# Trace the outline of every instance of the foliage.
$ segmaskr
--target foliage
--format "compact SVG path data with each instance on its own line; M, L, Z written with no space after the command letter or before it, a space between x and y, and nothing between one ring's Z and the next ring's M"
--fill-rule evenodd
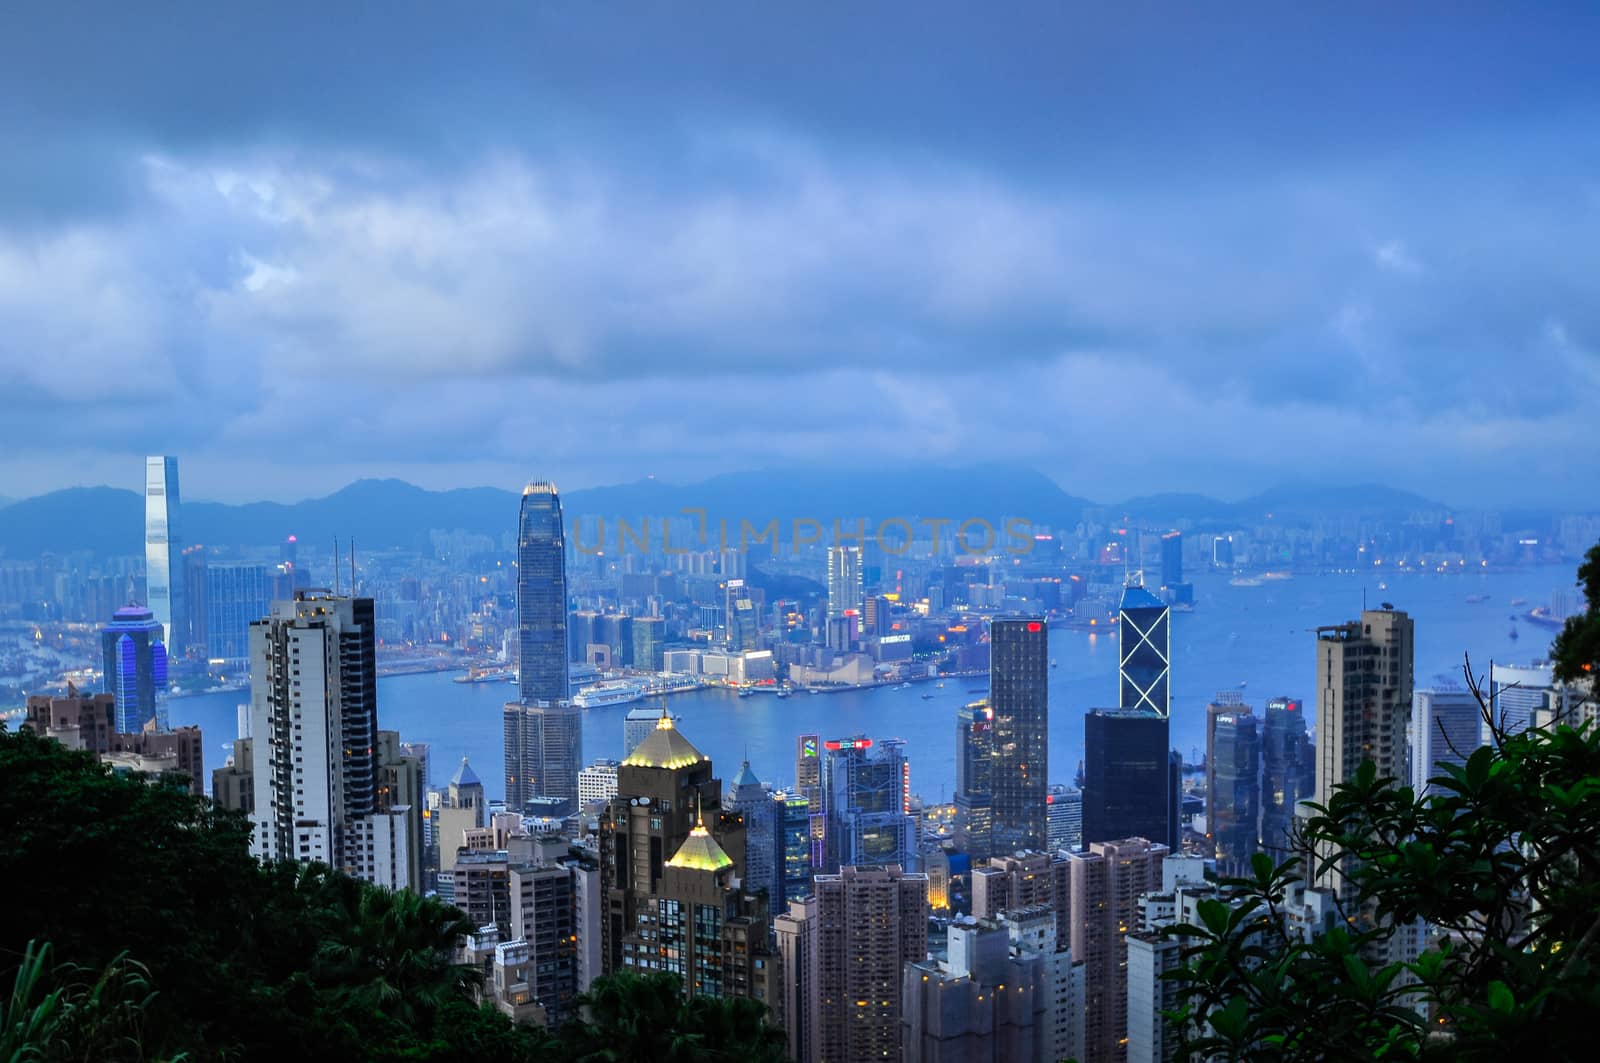
M624 972L598 980L579 1000L586 1019L562 1030L562 1056L578 1063L686 1063L782 1063L786 1042L782 1033L764 1024L766 1008L754 1001L699 998L683 1001L680 978L670 973L639 974Z
M1583 612L1568 618L1552 645L1552 658L1557 679L1569 682L1584 680L1591 681L1600 673L1600 542L1588 551L1585 561L1578 570L1578 585L1583 588L1587 606Z
M89 982L81 981L82 970L69 965L51 969L51 947L30 942L14 975L11 996L0 1004L0 1059L10 1063L47 1063L51 1061L92 1060L107 1063L139 1063L149 1058L143 1050L143 1026L147 1008L155 995L141 966L120 955Z
M1587 1055L1588 1020L1600 1006L1600 748L1600 729L1577 730L1564 724L1509 734L1500 725L1468 667L1468 678L1492 741L1433 781L1424 797L1377 775L1370 761L1313 812L1301 840L1318 873L1340 868L1355 899L1341 926L1311 941L1297 939L1283 920L1283 903L1303 864L1298 858L1278 867L1258 854L1249 878L1224 880L1234 903L1208 902L1200 909L1202 925L1173 928L1187 942L1186 967L1175 975L1187 1000L1178 1015L1187 1049L1210 1057L1249 1060L1492 1058L1527 1048L1560 1059ZM1407 963L1396 936L1421 921L1435 936L1419 957Z

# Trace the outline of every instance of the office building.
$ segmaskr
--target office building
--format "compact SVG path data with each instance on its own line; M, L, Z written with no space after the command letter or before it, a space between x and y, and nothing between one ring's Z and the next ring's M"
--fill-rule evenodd
M805 797L793 792L780 791L772 795L777 814L779 856L781 860L782 888L781 901L786 902L802 899L810 894L813 863L813 851L811 826L812 818L809 802ZM775 902L769 906L776 911L782 911L785 905Z
M746 861L742 877L745 890L765 892L770 910L781 910L783 894L782 869L779 850L778 808L771 794L753 772L748 761L744 762L722 804L744 818Z
M1541 663L1517 666L1491 662L1487 684L1497 724L1510 733L1517 733L1530 727L1553 722L1557 717L1576 726L1582 721L1574 718L1573 710L1581 700L1569 686L1556 684L1552 665Z
M1161 551L1161 583L1163 587L1172 588L1183 583L1183 537L1181 531L1172 530L1163 534L1160 539Z
M1170 714L1170 609L1142 586L1130 584L1124 588L1119 610L1119 709L1146 710L1164 718Z
M274 602L269 616L252 624L250 634L254 804L252 852L262 859L317 861L392 889L410 885L408 808L380 809L374 622L373 599L340 597L308 589L289 601Z
M1044 848L1048 842L1045 800L1048 777L1048 686L1049 664L1048 627L1041 617L998 618L990 622L990 680L988 706L993 712L994 771L993 776L993 851L1000 852Z
M822 792L824 823L824 868L831 871L844 866L908 866L916 853L916 825L909 813L909 767L904 755L904 742L895 739L878 741L859 735L844 739L827 740L823 743Z
M162 727L169 684L169 660L162 624L151 609L134 604L116 610L111 622L101 629L103 690L114 697L116 710L115 730L121 733L135 733L152 723Z
M665 620L658 616L639 616L632 619L632 652L631 667L642 671L659 672L663 670L665 637Z
M1411 769L1409 782L1418 796L1424 796L1430 789L1429 779L1445 775L1444 764L1464 766L1467 758L1484 743L1483 724L1480 706L1475 696L1464 690L1423 689L1413 693L1411 732Z
M1262 759L1260 841L1262 848L1280 862L1289 856L1293 847L1290 842L1295 820L1295 811L1300 801L1312 799L1315 783L1314 748L1310 739L1301 700L1280 696L1268 702L1262 730Z
M1075 851L1082 847L1083 827L1083 792L1079 789L1061 784L1054 784L1049 787L1046 799L1047 811L1048 847L1051 852L1066 850Z
M205 644L211 672L223 674L241 674L248 669L250 624L269 614L271 602L272 578L267 566L260 564L233 563L207 565L205 576Z
M654 731L663 715L671 716L668 710L663 706L638 706L629 710L624 721L624 757L632 753L637 746Z
M900 1058L902 968L927 959L929 906L927 877L904 872L900 867L858 868L846 866L838 874L816 876L810 971L815 984L815 1002L808 1036L815 1063L862 1063Z
M183 566L181 562L180 501L177 458L168 456L150 456L146 458L145 503L146 601L156 621L162 628L161 640L173 656L181 658L185 652L184 639L188 630L184 609L186 599Z
M1094 709L1085 716L1085 780L1083 798L1082 834L1085 845L1135 836L1165 843L1175 841L1176 827L1172 810L1171 773L1168 740L1169 720L1147 709Z
M1212 750L1207 766L1208 787L1206 801L1207 830L1220 872L1226 875L1243 875L1248 873L1250 858L1258 849L1260 777L1260 737L1257 719L1248 707L1241 706L1231 711L1209 716L1208 748Z
M725 644L730 651L740 652L759 648L759 631L758 614L752 595L752 590L741 577L724 580L724 602Z
M587 808L594 802L608 801L617 796L619 760L600 758L580 771L578 786L580 808Z
M533 702L519 700L505 704L503 711L508 810L524 812L536 803L553 809L562 816L579 808L578 777L582 769L582 710L567 701Z
M519 697L526 704L563 702L569 695L566 634L567 604L563 516L556 486L546 481L529 482L523 493L520 509L517 560L517 614ZM575 778L579 765L573 765L571 774Z
M744 818L721 805L721 786L710 761L664 715L651 735L631 752L619 768L619 794L602 811L599 822L601 891L601 964L607 973L625 969L670 972L682 980L684 996L745 997L773 1006L777 963L769 947L770 921L766 899L752 894L741 882L748 861Z
M993 796L996 755L994 740L993 711L985 700L964 706L957 711L956 734L956 790L954 800L956 812L956 840L958 847L974 860L987 859L993 852Z
M861 547L834 546L829 548L827 556L827 582L828 596L827 619L832 621L849 616L860 617L864 610L864 589Z

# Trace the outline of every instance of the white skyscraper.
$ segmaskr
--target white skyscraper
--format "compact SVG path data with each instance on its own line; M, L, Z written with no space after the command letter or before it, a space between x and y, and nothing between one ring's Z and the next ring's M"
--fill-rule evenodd
M1411 785L1419 797L1427 792L1429 779L1444 774L1443 764L1462 765L1483 742L1482 717L1477 699L1467 690L1415 690L1412 701L1411 748Z
M861 551L859 547L834 546L829 549L827 578L828 596L828 620L837 619L852 610L858 615L864 610L864 590Z
M184 655L184 581L179 520L180 504L177 458L168 456L147 456L146 461L145 508L146 580L146 603L163 629L163 642L170 656L180 658Z

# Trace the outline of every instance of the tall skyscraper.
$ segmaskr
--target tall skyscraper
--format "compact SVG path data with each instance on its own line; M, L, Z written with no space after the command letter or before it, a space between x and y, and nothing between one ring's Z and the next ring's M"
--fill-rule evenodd
M783 886L782 902L802 899L810 894L812 885L813 851L811 828L811 814L808 799L797 793L779 791L772 796L778 811L779 848ZM777 913L784 910L783 903L775 902L768 906Z
M1048 628L1042 617L995 618L990 625L990 691L988 703L993 712L994 774L993 848L1003 854L1023 849L1042 849L1049 843L1045 802L1048 776L1048 686L1049 664Z
M840 618L853 611L858 617L864 610L864 589L861 548L857 547L834 546L829 548L827 577L828 599L827 619L831 621Z
M266 565L243 563L213 564L206 568L206 622L205 643L214 671L242 672L248 666L250 625L270 612L272 576Z
M567 603L563 517L559 497L554 484L538 480L525 486L520 507L517 563L518 655L520 697L525 703L562 701L568 697L568 660L566 638Z
M185 600L184 571L181 561L180 504L177 458L168 456L148 456L146 460L145 496L146 591L147 604L164 631L162 640L171 655L181 657L184 652L183 640L188 630L183 612Z
M1074 958L1085 963L1087 992L1083 1063L1114 1063L1125 1058L1128 1029L1128 934L1139 928L1138 901L1140 895L1163 887L1162 865L1168 851L1165 846L1138 839L1091 843L1086 853L1068 855L1069 913L1065 928L1059 932L1061 943L1069 947Z
M863 1063L900 1058L902 967L927 958L929 906L927 876L905 873L899 866L865 869L846 866L836 875L819 875L815 882L815 930L797 935L809 938L812 948L809 965L815 993L808 1038L812 1062Z
M101 629L103 681L104 691L115 698L115 730L124 734L138 733L153 720L159 725L164 714L169 681L167 651L163 641L163 628L150 609L134 604L117 610L111 622Z
M1477 699L1469 691L1425 689L1413 693L1411 764L1410 784L1418 796L1424 796L1429 789L1429 779L1444 775L1444 764L1464 765L1467 758L1483 744L1483 723Z
M1280 696L1268 702L1262 732L1262 760L1260 842L1263 849L1280 861L1289 855L1296 808L1300 801L1312 799L1315 783L1314 749L1310 741L1301 700Z
M1246 706L1240 707L1208 718L1213 733L1208 736L1208 746L1213 750L1214 762L1208 761L1207 826L1220 872L1227 874L1245 874L1250 856L1258 850L1260 775L1260 738L1257 719Z
M631 753L636 747L656 729L662 714L670 715L663 706L638 706L629 710L624 720L624 757Z
M744 818L746 866L744 870L745 889L766 891L770 910L782 910L782 868L779 855L778 808L769 792L753 772L748 761L744 761L723 804Z
M670 972L682 978L684 996L745 997L775 1006L776 958L769 949L770 919L766 900L750 893L740 880L748 874L744 818L720 805L721 782L714 777L712 764L664 715L656 730L621 763L617 795L602 812L599 824L602 905L602 965L607 974L623 969Z
M822 765L822 796L825 836L824 866L831 871L843 866L906 866L916 854L916 826L906 807L907 764L902 741L892 740L877 741L859 734L850 738L825 741Z
M738 651L759 649L759 629L757 612L750 590L743 578L732 578L724 581L724 618L727 648Z
M1129 584L1124 590L1119 612L1119 708L1148 710L1164 718L1170 714L1170 609L1142 586Z
M1317 679L1318 683L1316 801L1325 805L1336 785L1351 778L1364 761L1373 760L1380 778L1407 779L1407 731L1412 708L1414 623L1406 613L1389 607L1364 611L1359 621L1317 628Z
M393 889L408 885L410 829L407 808L381 808L376 696L377 682L373 599L338 597L324 591L303 591L291 601L273 602L271 615L254 623L250 629L254 804L252 852L262 858L321 862Z
M1083 794L1081 790L1064 784L1051 784L1047 796L1047 816L1049 835L1049 852L1076 851L1082 847L1083 825Z
M1086 845L1135 837L1166 844L1172 836L1167 719L1147 709L1094 709L1085 718L1085 780L1083 802L1083 840Z
M1163 587L1171 588L1183 583L1183 536L1180 530L1171 530L1161 536L1161 582Z
M579 773L582 767L582 711L568 702L569 693L564 532L561 506L555 485L540 480L526 485L519 514L517 596L519 698L504 708L507 807L522 812L532 798L541 797L564 801L567 812L577 809Z
M986 859L993 854L994 779L996 755L994 739L994 713L985 700L966 705L957 711L956 734L956 788L954 802L956 810L956 832L959 847L974 860Z

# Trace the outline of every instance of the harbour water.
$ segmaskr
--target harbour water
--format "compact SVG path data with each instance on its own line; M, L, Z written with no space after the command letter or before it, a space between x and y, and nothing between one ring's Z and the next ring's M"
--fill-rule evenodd
M1416 683L1421 688L1441 678L1459 683L1464 654L1470 653L1476 672L1486 671L1490 661L1523 663L1547 655L1552 631L1509 619L1514 597L1536 605L1576 583L1572 566L1546 566L1497 572L1453 574L1392 572L1376 575L1317 575L1234 587L1225 576L1202 572L1195 577L1196 610L1172 615L1173 745L1194 761L1204 744L1204 706L1219 691L1236 691L1260 712L1267 698L1282 695L1304 698L1312 710L1315 657L1313 628L1356 618L1365 595L1369 608L1389 601L1416 619ZM782 787L793 783L796 735L905 737L912 766L912 790L930 801L949 798L954 782L954 710L983 694L987 678L973 677L898 686L776 698L769 693L743 698L716 689L674 695L668 703L687 736L714 761L719 776L731 778L747 755L760 778ZM380 726L432 747L431 786L443 785L465 754L483 779L490 799L504 798L501 708L518 689L506 683L459 684L447 672L386 678L379 682ZM1116 704L1117 636L1057 629L1051 633L1050 732L1050 781L1071 782L1083 754L1083 715L1088 709ZM243 691L174 698L169 709L172 724L199 724L205 735L207 773L222 762L236 729L236 706L249 698ZM587 710L584 727L585 759L621 756L623 721L631 705Z

